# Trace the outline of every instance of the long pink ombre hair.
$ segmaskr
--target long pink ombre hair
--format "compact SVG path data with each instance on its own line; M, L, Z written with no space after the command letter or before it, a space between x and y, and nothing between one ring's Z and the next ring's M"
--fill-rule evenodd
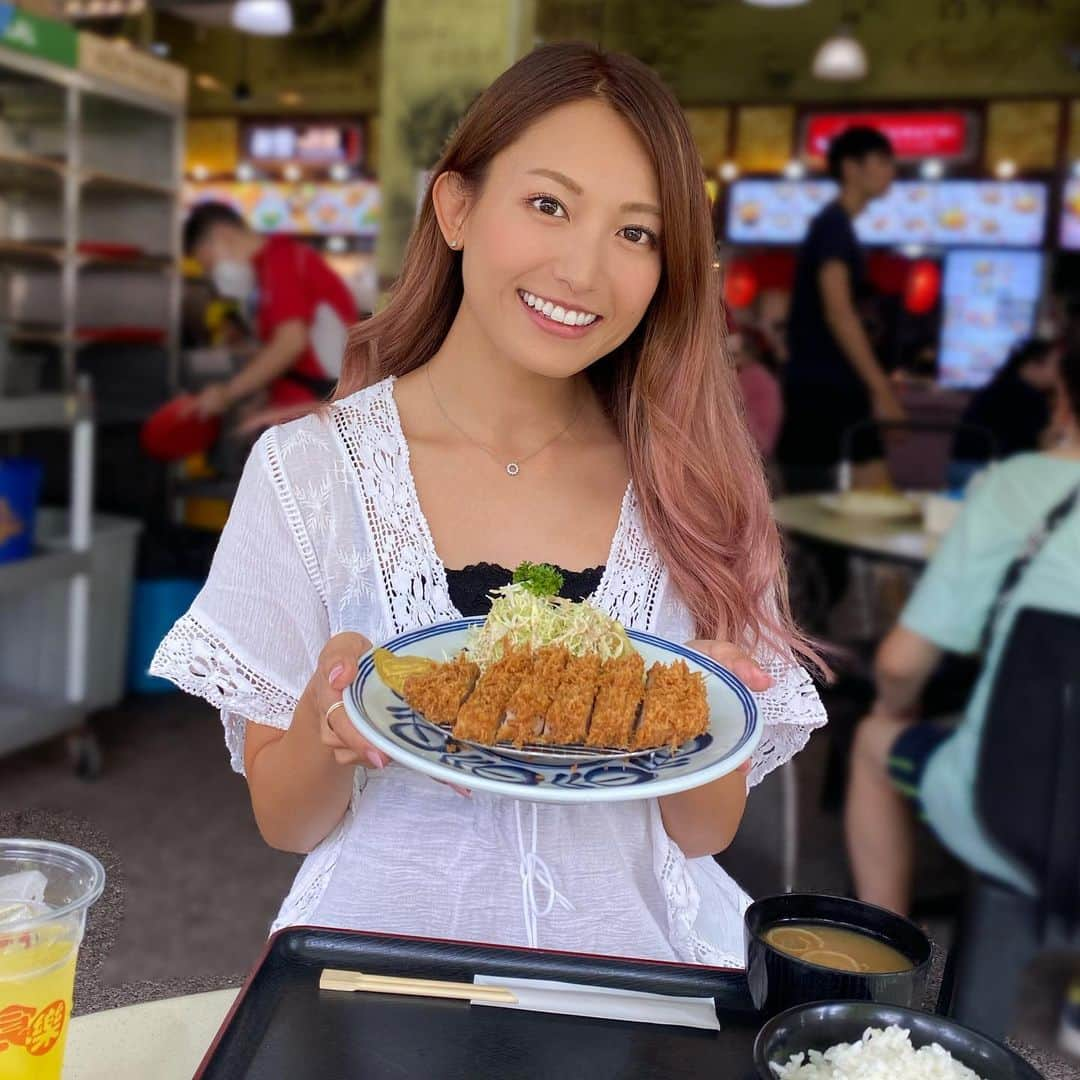
M732 640L754 650L760 643L816 660L789 613L784 560L760 460L744 422L736 375L726 356L719 274L714 270L710 212L698 153L678 101L647 66L630 56L574 43L541 46L508 69L470 106L431 174L457 173L474 192L481 190L490 161L550 109L584 99L602 99L633 128L650 154L658 177L664 226L661 281L645 316L626 342L591 366L587 374L625 444L629 469L647 531L693 617L699 637ZM383 311L352 329L336 397L343 397L378 379L406 373L426 363L442 345L464 296L460 255L448 248L438 225L429 189L405 252L402 272Z

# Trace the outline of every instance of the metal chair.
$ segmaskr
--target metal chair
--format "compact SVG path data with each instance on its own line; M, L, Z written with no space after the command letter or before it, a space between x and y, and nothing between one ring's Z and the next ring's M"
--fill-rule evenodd
M781 783L782 801L782 839L781 862L782 886L784 892L793 892L797 882L799 847L799 788L796 762L792 757L779 770Z
M939 999L939 1010L998 1039L1008 1030L1020 976L1040 950L1080 943L1080 739L1080 617L1027 608L1018 614L998 668L986 716L977 775L977 806L984 828L997 845L1029 874L1037 891L1033 897L978 874L971 885L955 948L951 951Z

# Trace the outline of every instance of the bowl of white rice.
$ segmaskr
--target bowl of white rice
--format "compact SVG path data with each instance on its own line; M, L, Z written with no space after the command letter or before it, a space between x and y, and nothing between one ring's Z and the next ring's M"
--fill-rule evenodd
M762 1080L1040 1080L1040 1074L1007 1047L947 1018L903 1007L864 1001L839 1001L799 1005L775 1016L759 1031L754 1048L755 1065Z

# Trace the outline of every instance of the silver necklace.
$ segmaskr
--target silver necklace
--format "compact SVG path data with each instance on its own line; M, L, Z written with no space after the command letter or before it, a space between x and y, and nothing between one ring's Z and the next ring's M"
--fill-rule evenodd
M505 469L506 474L512 478L520 474L520 466L541 452L568 432L578 419L584 403L584 395L580 395L580 400L571 419L567 425L535 450L523 457L507 462L489 447L475 439L460 427L450 416L436 393L430 373L430 364L425 364L428 383L437 406L448 423L467 440L480 448Z

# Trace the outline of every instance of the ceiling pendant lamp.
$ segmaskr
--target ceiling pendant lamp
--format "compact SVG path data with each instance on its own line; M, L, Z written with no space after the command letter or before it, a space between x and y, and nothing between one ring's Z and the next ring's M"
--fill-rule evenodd
M289 34L293 28L292 10L288 0L236 0L231 10L231 23L235 29L250 34L266 36L280 36Z
M812 70L814 77L828 81L855 81L865 78L869 69L867 54L849 25L842 24L835 33L824 41L818 49L813 59Z

